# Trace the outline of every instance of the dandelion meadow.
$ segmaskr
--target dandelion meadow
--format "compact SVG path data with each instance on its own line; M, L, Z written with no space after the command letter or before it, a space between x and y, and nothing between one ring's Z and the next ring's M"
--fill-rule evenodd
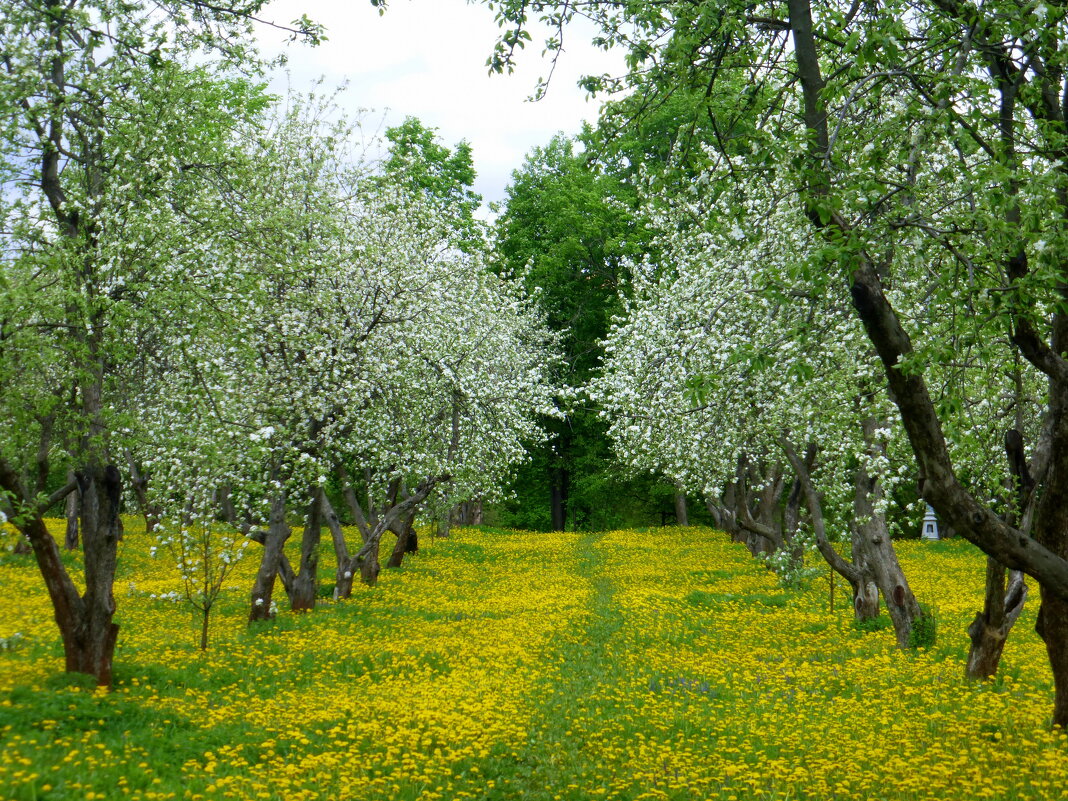
M251 550L223 591L206 653L197 648L199 625L177 596L178 574L167 556L150 557L151 539L131 521L121 549L116 591L121 629L112 691L97 690L89 678L64 674L59 638L32 557L7 554L0 566L0 799L589 799L1060 799L1068 771L1066 736L1048 726L1052 679L1035 633L1033 599L1010 637L997 681L977 684L964 680L965 627L982 601L984 561L965 541L899 543L900 556L918 594L937 610L940 642L930 650L897 650L890 626L864 632L854 627L846 593L820 577L803 589L784 589L769 570L720 532L699 528L551 534L469 529L426 543L399 571L385 571L379 585L338 603L324 597L316 610L246 627L247 597L257 558Z

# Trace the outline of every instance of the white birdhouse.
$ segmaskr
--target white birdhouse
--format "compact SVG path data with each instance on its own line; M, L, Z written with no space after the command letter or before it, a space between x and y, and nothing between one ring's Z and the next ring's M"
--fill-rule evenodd
M921 539L936 540L940 539L939 524L934 510L928 503L926 510L921 529Z

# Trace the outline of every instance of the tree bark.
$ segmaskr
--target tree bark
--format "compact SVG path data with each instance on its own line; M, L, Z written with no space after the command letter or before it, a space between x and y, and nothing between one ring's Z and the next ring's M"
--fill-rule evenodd
M94 675L99 685L111 685L113 655L119 627L113 621L115 606L113 591L119 535L119 513L122 495L121 473L114 464L88 466L78 474L81 499L81 525L84 557L85 589L83 596L85 614L75 634L76 647L73 655L67 655L67 669Z
M201 610L202 614L201 628L199 645L200 651L206 651L208 647L209 637L209 623L211 606L207 606Z
M53 606L54 616L63 641L66 671L93 674L99 686L111 685L113 656L119 626L113 622L115 606L112 592L117 544L117 527L118 505L121 498L121 477L113 464L77 472L77 484L85 500L82 509L82 525L85 556L85 593L80 596L61 559L58 545L46 528L41 512L30 506L30 499L17 473L4 461L0 459L0 487L10 494L21 519L17 529L29 541ZM65 497L74 487L69 485L53 500L49 500L44 508Z
M969 628L970 645L965 674L972 679L992 678L996 674L1007 638L1024 607L1028 592L1022 573L1014 571L1008 574L1008 587L1006 587L1006 568L991 557L987 557L986 584L983 610L979 611ZM1036 481L1033 476L1044 477L1048 465L1050 428L1045 425L1035 450L1033 465L1029 466L1026 461L1022 434L1022 415L1018 415L1016 428L1007 430L1005 438L1005 446L1011 481L1009 496L1014 501L1005 516L1006 524L1018 526L1025 533L1030 531L1033 517ZM1017 388L1017 407L1023 393Z
M676 520L677 525L683 527L689 526L687 502L687 497L685 492L680 490L675 493L674 499Z
M395 545L387 564L387 568L400 568L405 554L416 550L414 526L415 515L414 512L405 517L402 527L402 533L398 535Z
M322 516L330 531L335 553L336 565L335 585L334 596L335 600L339 597L338 587L342 581L345 567L349 560L349 553L343 530L339 519L324 491L322 495Z
M263 544L264 548L251 596L251 605L249 622L271 619L274 615L272 604L274 585L284 556L283 547L291 532L285 518L285 495L281 491L273 500L268 529L264 536Z
M298 571L296 575L291 596L291 607L293 611L308 611L314 609L318 593L318 572L319 548L321 540L322 518L321 514L323 490L319 486L312 488L305 520L301 546L301 557Z
M825 523L822 513L821 501L811 481L811 460L803 461L789 441L784 438L780 444L800 484L810 512L818 551L831 568L848 582L852 591L855 620L862 621L878 615L878 593L874 586L874 581L870 573L862 571L860 567L847 561L838 553L827 539ZM874 596L874 613L872 601Z
M881 593L893 623L898 646L905 649L913 644L912 633L914 624L924 614L908 583L896 555L883 514L875 508L882 497L881 481L868 474L863 459L856 472L854 503L855 532L854 547L860 550L854 552L854 563L860 562L862 576L870 576ZM874 440L878 423L873 417L867 417L862 422L864 440L870 455L879 455L884 448Z
M1005 584L1007 570L992 557L987 557L986 597L983 611L977 613L968 630L971 643L966 665L966 674L969 678L978 679L992 678L996 674L1008 635L1023 609L1027 595L1027 588L1021 572L1015 570L1010 573L1007 590Z
M79 490L75 489L67 497L65 504L66 525L64 542L65 548L69 551L76 550L79 546L79 540L80 494ZM68 483L76 480L74 471L68 471Z
M148 493L148 478L141 469L131 453L127 450L126 455L127 464L130 474L130 483L138 502L139 509L145 521L146 533L152 534L158 525L161 517L161 509L150 501Z
M1068 382L1064 383L1051 381L1050 410L1052 421L1050 460L1047 478L1036 511L1033 534L1038 543L1063 559L1068 559ZM1036 630L1045 643L1053 674L1055 689L1053 725L1068 728L1068 600L1051 585L1041 582L1040 587L1041 602L1036 626ZM1057 343L1061 353L1063 343Z

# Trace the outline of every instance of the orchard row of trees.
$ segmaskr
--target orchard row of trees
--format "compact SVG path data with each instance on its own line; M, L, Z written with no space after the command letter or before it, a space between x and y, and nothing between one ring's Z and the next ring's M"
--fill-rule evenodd
M472 210L470 151L445 149L415 120L391 131L382 163L359 151L358 128L337 120L328 99L277 101L264 92L248 36L261 4L46 2L6 5L0 26L5 253L0 315L0 483L8 515L31 542L56 610L70 668L108 679L115 634L112 592L120 500L128 488L175 553L206 620L227 567L250 538L263 546L249 617L270 616L277 575L297 610L314 606L321 530L330 529L339 564L334 591L345 595L356 575L374 582L382 536L393 530L402 559L417 508L441 518L455 504L495 493L529 446L548 433L526 482L549 498L547 525L598 524L595 500L621 488L703 497L713 520L785 571L799 570L807 541L851 584L858 618L877 615L881 596L903 647L920 641L931 624L897 563L891 540L900 505L922 497L952 529L989 554L985 607L972 627L971 673L989 676L1025 597L1020 572L1037 578L1043 598L1038 621L1055 679L1054 723L1068 726L1068 289L1063 262L1068 204L1066 11L1040 3L880 2L659 2L488 0L504 30L489 66L506 71L537 15L551 27L550 52L576 14L594 20L600 44L626 50L628 75L585 79L590 91L620 91L580 153L564 138L536 152L514 179L491 258ZM87 572L84 594L75 590L41 516L77 491ZM293 518L304 521L299 564L290 565L281 549ZM361 541L346 544L331 497L358 526ZM648 483L610 473L605 436L623 463ZM302 18L293 35L314 40L322 32ZM831 547L843 531L852 542L848 560Z
M589 76L588 89L622 93L608 114L626 136L674 119L670 165L641 183L641 202L657 232L635 270L634 288L607 339L604 371L590 383L621 457L636 467L661 471L692 492L702 492L719 523L758 549L777 550L786 564L797 556L798 516L806 508L815 544L853 587L858 615L870 614L881 592L904 645L924 616L893 556L886 517L894 499L917 494L934 507L942 522L989 554L986 606L973 625L972 672L989 673L1023 598L1018 570L1037 578L1042 595L1037 629L1045 641L1055 682L1054 724L1068 726L1068 280L1065 269L1068 153L1068 11L1042 2L812 2L808 0L657 2L491 0L503 32L490 64L505 71L539 19L552 30L545 46L558 57L565 27L578 15L598 26L597 44L624 49L629 73L619 78ZM828 546L829 531L852 529L852 561L842 559Z
M117 632L113 591L123 495L135 497L149 529L174 551L190 598L204 615L203 646L212 605L231 565L249 541L262 543L261 565L250 597L250 620L272 616L279 575L294 609L311 609L319 593L318 558L322 529L329 528L339 563L335 594L347 595L356 576L374 584L384 532L398 534L393 565L412 547L412 519L419 508L442 518L455 503L495 493L541 433L536 419L554 417L554 340L521 284L487 269L483 237L473 217L471 152L463 145L450 152L414 119L388 132L384 148L340 116L329 96L278 99L268 94L249 38L261 2L214 3L4 2L0 19L0 133L4 243L0 328L0 509L30 543L51 598L69 669L109 684ZM67 572L42 516L63 499L76 499L84 554L84 591ZM290 564L282 551L293 519L303 520L299 564ZM327 489L357 525L361 540L347 544ZM319 30L301 19L292 35L315 40Z

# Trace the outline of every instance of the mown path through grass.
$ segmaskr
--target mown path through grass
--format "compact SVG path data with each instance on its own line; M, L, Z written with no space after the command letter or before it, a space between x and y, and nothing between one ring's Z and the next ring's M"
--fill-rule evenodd
M607 786L597 786L595 777L602 766L583 746L595 732L588 730L612 713L606 707L602 687L622 683L624 666L613 654L611 643L624 624L624 616L615 601L616 585L605 571L605 560L597 546L601 535L587 534L576 540L574 570L590 587L588 607L580 625L560 638L558 649L551 657L561 670L558 678L537 682L531 700L535 710L530 728L528 749L517 761L513 788L517 796L530 799L585 798L608 791Z

